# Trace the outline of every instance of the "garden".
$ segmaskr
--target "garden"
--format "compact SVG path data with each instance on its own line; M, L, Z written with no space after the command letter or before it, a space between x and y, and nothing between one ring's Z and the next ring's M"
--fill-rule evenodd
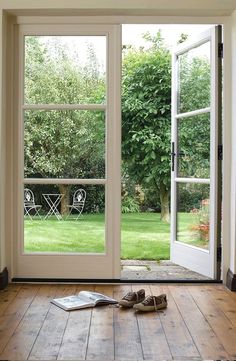
M169 259L170 237L170 178L171 168L170 159L171 129L171 54L159 31L154 37L147 32L144 36L147 48L123 45L122 87L122 201L121 254L123 259ZM105 117L103 111L73 110L26 110L24 114L24 178L72 178L101 179L105 177ZM60 184L56 185L38 184L24 184L33 192L36 204L40 206L39 216L32 213L32 219L25 214L24 243L26 252L104 252L105 242L105 190L103 185L74 185ZM83 103L104 104L106 95L105 67L101 65L92 42L86 45L86 59L82 65L77 54L58 36L45 38L38 36L25 36L25 99L27 104L76 104ZM207 249L209 238L209 184L182 183L177 192L177 240ZM205 114L182 120L178 129L179 147L178 175L182 177L209 178L210 160L210 119ZM205 54L198 56L185 54L180 63L180 80L179 111L184 112L209 106L210 80L209 60ZM79 188L84 188L87 196L81 216L76 220L76 209L69 213L74 193ZM42 194L61 194L60 202L56 206L57 212L62 216L60 221L53 215L45 219L48 212L48 206ZM183 34L178 42L187 40Z

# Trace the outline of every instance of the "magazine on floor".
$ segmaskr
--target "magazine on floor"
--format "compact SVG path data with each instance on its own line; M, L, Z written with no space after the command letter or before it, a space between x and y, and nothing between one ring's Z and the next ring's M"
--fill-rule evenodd
M114 304L118 303L116 300L103 294L102 294L95 292L86 291L82 291L77 295L73 295L61 298L57 298L52 300L51 303L52 303L61 308L67 311L92 307L94 307L98 305L103 305Z

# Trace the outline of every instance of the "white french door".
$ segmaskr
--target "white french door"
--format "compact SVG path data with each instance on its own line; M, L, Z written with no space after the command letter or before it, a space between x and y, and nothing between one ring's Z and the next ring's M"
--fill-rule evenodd
M171 260L180 265L214 279L218 276L217 271L217 250L220 239L219 225L221 221L219 209L220 197L219 191L220 183L218 179L220 171L218 156L220 144L219 118L221 117L220 101L221 93L219 86L221 81L219 60L221 45L221 27L216 27L202 34L194 42L188 42L178 45L173 54L172 75L172 158L171 225Z
M120 86L121 46L120 25L19 25L19 96L18 125L15 129L15 139L18 144L15 168L15 204L14 215L17 226L15 237L13 278L112 279L120 277L120 136ZM65 197L64 209L72 204L73 196L78 189L83 189L86 193L85 209L79 219L74 208L69 217L63 216L62 204ZM34 204L39 208L30 210L31 217L24 212L24 189L29 189L34 196Z

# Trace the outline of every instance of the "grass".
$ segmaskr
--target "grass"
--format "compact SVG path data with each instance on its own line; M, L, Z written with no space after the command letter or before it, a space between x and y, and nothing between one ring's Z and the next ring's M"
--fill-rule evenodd
M77 221L73 219L62 221L57 221L54 217L47 220L40 220L36 218L32 221L25 219L25 252L56 252L103 253L105 250L105 223L103 214L85 214ZM133 214L122 214L122 231L121 254L122 259L141 259L152 260L169 259L170 253L170 225L160 221L160 214L154 213L135 213ZM189 214L181 214L181 218L182 230L185 240L187 233L191 232L189 229L191 218ZM198 242L194 240L192 242L195 246Z

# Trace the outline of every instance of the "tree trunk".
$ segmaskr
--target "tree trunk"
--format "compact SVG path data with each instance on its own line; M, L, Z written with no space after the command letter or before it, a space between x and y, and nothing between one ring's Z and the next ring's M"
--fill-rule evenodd
M169 223L170 219L169 206L169 191L167 190L166 189L165 185L161 184L160 189L160 194L161 212L161 221Z
M69 208L67 207L70 203L70 193L71 185L69 185L59 184L59 190L61 195L65 195L62 197L61 204L61 215L67 215L69 211Z

